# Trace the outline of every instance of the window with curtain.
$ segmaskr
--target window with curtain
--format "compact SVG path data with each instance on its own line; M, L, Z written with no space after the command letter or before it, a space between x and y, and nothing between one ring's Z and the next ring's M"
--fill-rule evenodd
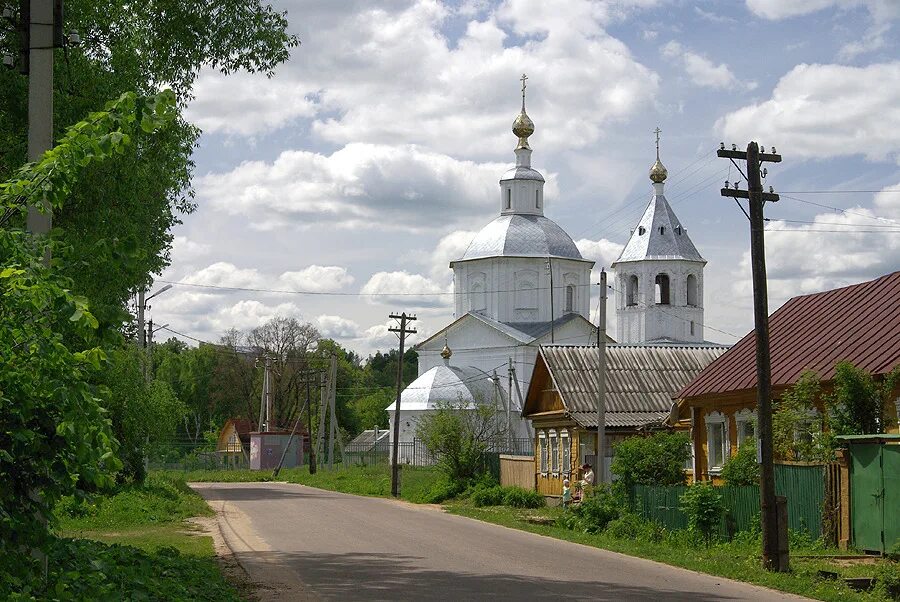
M727 417L719 412L714 412L706 416L707 440L707 469L711 472L716 472L721 469L728 458L728 452L729 448L728 443Z

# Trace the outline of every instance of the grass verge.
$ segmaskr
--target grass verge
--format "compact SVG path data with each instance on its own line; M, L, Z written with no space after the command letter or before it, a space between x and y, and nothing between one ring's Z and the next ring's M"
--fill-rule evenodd
M517 509L499 506L479 508L463 501L444 505L448 512L534 533L656 561L700 572L734 579L826 601L887 601L891 599L885 591L855 592L842 582L821 578L817 572L821 570L835 572L842 576L872 576L874 565L847 564L824 558L791 558L791 573L772 573L761 569L758 546L748 541L736 541L705 546L695 544L684 531L668 533L662 541L649 541L634 537L618 538L606 532L592 534L570 530L555 524L537 524L528 521L555 519L563 514L559 508ZM792 554L821 554L821 550L795 549Z
M190 482L254 482L277 481L301 484L328 490L360 495L378 497L391 497L391 478L390 467L385 465L374 466L350 466L329 471L320 469L314 474L309 474L307 466L281 470L277 479L272 478L272 471L230 470L203 470L180 472L168 472L160 474L171 474ZM414 503L428 502L436 489L442 487L444 482L438 471L432 467L416 467L406 466L401 468L401 498Z
M113 494L96 496L90 503L76 503L68 498L57 507L57 537L48 555L49 575L46 585L27 578L16 579L12 571L9 583L2 584L10 593L2 599L21 600L44 599L107 600L199 600L234 601L241 600L238 590L226 581L216 560L211 537L198 534L196 527L186 522L188 518L213 514L205 502L175 475L154 474L142 485L126 485Z

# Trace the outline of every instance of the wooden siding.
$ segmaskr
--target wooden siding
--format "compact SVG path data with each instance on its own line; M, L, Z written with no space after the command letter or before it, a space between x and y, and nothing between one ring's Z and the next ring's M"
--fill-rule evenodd
M519 456L500 454L500 482L502 486L517 486L529 490L535 490L535 458L528 456Z
M545 496L558 497L562 495L562 482L566 477L571 481L578 478L578 468L577 464L578 454L579 432L574 422L570 420L558 419L538 422L534 421L535 435L535 453L533 461L536 489L540 493ZM560 433L565 430L568 434L570 456L570 469L567 473L563 471L563 447L559 444L557 453L558 463L557 473L552 471L552 460L549 456L551 448L549 435L546 438L548 453L547 472L541 472L541 432L548 434L550 430L556 431L557 439L561 442L566 437L560 437Z

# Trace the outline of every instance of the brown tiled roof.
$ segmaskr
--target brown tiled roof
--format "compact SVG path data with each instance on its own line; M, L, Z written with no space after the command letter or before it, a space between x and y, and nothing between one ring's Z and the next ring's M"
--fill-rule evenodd
M673 395L711 362L725 352L728 347L711 344L675 344L621 345L606 345L606 427L639 426L659 422L668 415L673 403ZM598 353L596 346L546 345L540 347L540 354L550 373L565 408L580 425L586 428L596 427Z
M868 282L814 294L794 297L769 316L772 386L792 385L805 370L812 370L823 380L833 379L835 363L846 360L874 375L884 374L900 363L900 270ZM679 399L756 389L755 331L751 331L727 352L707 367L678 394Z

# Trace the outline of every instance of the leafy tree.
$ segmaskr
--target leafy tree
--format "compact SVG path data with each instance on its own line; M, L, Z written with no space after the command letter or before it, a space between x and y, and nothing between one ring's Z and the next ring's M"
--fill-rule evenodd
M626 439L615 446L615 453L610 467L612 473L618 475L617 486L628 491L636 484L667 486L683 484L685 480L684 467L691 455L689 435L682 433L658 432L648 437L634 436Z
M721 476L727 485L739 486L754 485L759 484L760 474L759 464L757 462L756 450L754 445L750 444L743 444L739 448L736 454L727 460L722 468Z
M115 0L99 3L88 0L66 0L65 29L79 32L82 43L55 54L54 101L56 138L62 135L64 126L102 108L107 101L129 91L150 96L166 85L176 92L178 103L170 128L153 137L136 140L122 149L117 162L89 167L67 192L67 205L55 207L54 222L77 259L57 267L72 279L72 290L91 299L97 320L117 327L129 317L123 310L131 291L148 283L149 274L160 272L169 263L170 231L181 215L194 210L191 176L194 168L190 157L200 132L180 115L191 98L191 88L201 67L227 74L239 70L272 74L276 66L286 60L298 40L286 32L287 18L259 0L236 0L229 2L166 0L138 3ZM14 69L0 71L0 168L0 179L6 179L25 161L27 133L27 78ZM17 33L10 27L0 33L4 46L18 48ZM114 261L125 254L130 262Z
M890 401L894 390L900 380L900 366L896 367L879 383L866 371L855 367L847 361L836 363L833 391L827 398L830 431L835 435L869 434L884 433L891 422L886 415L885 410L886 402Z
M35 238L12 226L23 222L27 207L45 200L54 211L62 207L85 167L112 158L143 134L159 131L174 119L174 95L169 90L147 99L128 93L69 128L56 146L45 153L39 162L20 167L13 178L0 185L0 348L4 351L0 368L0 498L0 555L22 571L31 565L27 549L46 544L53 505L64 495L80 495L89 489L111 485L111 473L119 467L109 421L91 379L106 362L106 349L121 342L118 334L100 324L89 308L87 299L72 292L72 281L62 273L69 255L58 240ZM42 259L51 250L54 260L48 267ZM114 270L118 264L129 261L125 256L109 267Z
M483 469L483 456L491 443L502 440L505 435L505 421L500 419L497 411L493 406L486 404L479 404L474 408L461 400L452 402L439 402L435 410L427 413L419 419L416 433L428 450L437 459L437 465L451 483L460 484L475 478Z
M782 459L811 461L830 457L831 452L822 435L823 429L822 419L816 416L816 403L821 397L821 384L816 373L807 370L800 377L797 382L783 393L781 398L774 403L772 418L773 448L775 457Z

